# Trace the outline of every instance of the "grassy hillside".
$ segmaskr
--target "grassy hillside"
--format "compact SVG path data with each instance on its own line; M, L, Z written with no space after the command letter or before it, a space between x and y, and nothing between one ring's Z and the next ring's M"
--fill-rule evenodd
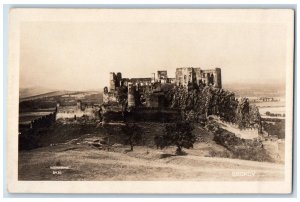
M121 125L109 125L104 128L96 123L81 123L65 124L57 122L53 125L46 129L48 130L42 128L35 131L28 131L28 136L33 136L37 138L28 139L32 145L34 140L37 147L43 147L48 146L52 144L64 143L75 139L84 137L88 135L101 138L109 137L111 144L115 143L124 144L124 135L121 128ZM154 147L155 145L154 141L154 137L161 134L164 130L164 124L155 122L138 122L137 124L141 129L144 132L142 140L139 144ZM193 133L195 133L199 140L199 142L212 142L213 134L207 131L202 128L196 123L194 127ZM25 133L22 135L26 135Z
M264 162L247 161L238 159L231 159L232 153L222 146L215 143L213 140L214 135L201 127L195 124L193 132L199 138L192 149L183 149L188 155L180 156L174 155L176 147L171 146L161 150L156 148L153 140L155 135L162 133L163 127L163 123L148 123L137 123L145 132L143 136L143 142L135 147L131 153L130 146L123 144L120 126L113 124L109 130L93 124L68 124L56 125L46 133L40 134L39 143L42 147L26 151L19 151L19 180L216 180L236 180L240 181L247 180L282 180L284 176L284 165ZM234 172L247 171L251 172L251 176L235 176ZM111 146L99 145L98 142L103 140L108 137ZM64 166L69 169L57 170L53 170L49 168L52 166Z
M163 150L157 150L153 148L141 146L136 146L133 152L127 152L129 148L124 146L117 146L111 151L100 150L93 146L85 144L81 143L60 145L49 147L45 147L30 151L20 153L19 158L19 180L116 180L213 180L247 181L272 180L284 180L284 166L280 164L276 164L263 162L257 162L234 159L209 157L209 154L212 149L223 149L217 145L211 145L209 146L205 143L197 143L193 149L186 150L188 156L173 156L175 148L171 147ZM58 174L53 174L53 170L50 169L51 166L63 166L68 167L70 169L60 170ZM251 176L237 176L233 173L247 171L252 172Z

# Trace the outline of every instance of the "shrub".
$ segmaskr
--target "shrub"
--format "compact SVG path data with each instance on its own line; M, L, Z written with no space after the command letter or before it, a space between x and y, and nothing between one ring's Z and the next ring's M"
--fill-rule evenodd
M277 119L275 123L274 121L274 124L266 122L268 121L263 121L263 122L262 126L264 130L268 133L268 135L276 136L280 139L284 139L285 137L285 122L286 121L282 120Z

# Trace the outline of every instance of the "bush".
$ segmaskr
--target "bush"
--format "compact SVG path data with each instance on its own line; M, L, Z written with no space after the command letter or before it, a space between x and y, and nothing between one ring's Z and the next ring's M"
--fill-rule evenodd
M269 135L276 136L280 139L284 139L285 137L285 120L283 120L277 119L275 123L274 121L274 124L266 122L267 121L263 121L263 125L262 123L263 128L268 134Z

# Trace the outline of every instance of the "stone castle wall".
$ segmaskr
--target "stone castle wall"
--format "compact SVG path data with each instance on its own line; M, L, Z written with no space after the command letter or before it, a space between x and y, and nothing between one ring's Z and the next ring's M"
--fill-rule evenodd
M96 118L96 116L98 109L90 106L82 107L78 102L76 106L59 106L57 107L56 116L56 120L63 119L75 119L85 116L89 117L91 119Z

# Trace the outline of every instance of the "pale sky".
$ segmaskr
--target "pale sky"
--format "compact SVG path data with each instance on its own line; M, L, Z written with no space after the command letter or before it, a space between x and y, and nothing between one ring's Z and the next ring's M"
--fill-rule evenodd
M199 67L206 69L217 67L222 68L222 84L231 83L284 83L285 79L287 36L286 26L281 23L257 23L253 22L245 23L237 22L227 23L215 21L211 23L195 22L178 22L174 21L168 22L143 22L139 21L123 22L117 20L113 22L76 22L63 21L47 22L24 22L21 27L20 44L20 87L31 87L40 86L53 89L81 90L102 88L108 84L109 72L122 72L123 77L150 77L151 73L160 70L167 70L169 77L174 77L176 67Z

